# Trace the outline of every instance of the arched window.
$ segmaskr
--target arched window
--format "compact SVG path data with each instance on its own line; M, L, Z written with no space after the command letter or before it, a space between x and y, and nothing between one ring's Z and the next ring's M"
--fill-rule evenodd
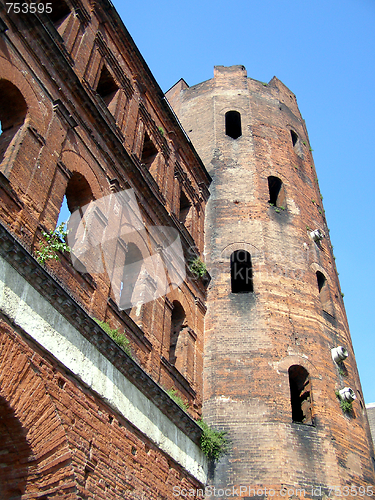
M269 197L270 195L269 203L277 207L286 207L286 200L285 189L283 184L281 180L277 177L273 176L268 176Z
M298 422L311 425L312 421L311 385L309 375L307 371L304 367L297 365L293 365L288 369L292 412L292 418L294 422Z
M89 184L83 175L77 172L74 172L68 183L65 195L68 208L71 214L78 209L82 209L83 206L87 205L94 200L93 194L91 188Z
M182 345L183 343L180 333L187 327L186 320L186 315L184 310L182 306L178 301L174 301L171 319L170 349L169 354L169 360L171 364L175 366L182 373L183 353L182 351L183 347Z
M79 210L80 219L82 219L84 214L83 207L93 201L94 197L90 186L83 175L77 172L74 172L69 181L66 190L64 198L63 198L57 222L57 226L67 221L71 214L77 210ZM69 234L68 238L70 247L73 249L76 241L77 230L79 230L78 221L78 220L69 226ZM78 269L78 264L76 263L73 265ZM83 266L80 270L84 273Z
M241 116L239 112L237 111L228 111L225 115L225 134L230 137L234 139L235 139L239 138L242 134L241 121Z
M233 252L230 258L231 274L231 289L232 293L246 293L253 292L253 279L251 257L248 251L242 250L238 250Z
M142 267L143 257L141 252L137 245L132 242L128 244L125 259L121 288L119 306L120 308L129 310L128 304L131 303L131 308L141 299L137 294L136 286Z
M326 278L322 272L318 271L316 273L319 295L323 310L328 313L328 314L333 315L333 309L331 301L329 289L329 285Z
M27 104L19 89L6 79L0 79L0 161L2 162L8 147L22 126L25 120L27 112Z

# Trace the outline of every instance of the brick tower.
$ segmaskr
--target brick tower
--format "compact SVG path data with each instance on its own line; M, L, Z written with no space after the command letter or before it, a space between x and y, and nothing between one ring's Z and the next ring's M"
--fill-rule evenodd
M218 463L212 472L211 485L220 488L242 487L240 496L266 498L265 487L273 497L300 497L304 489L306 498L338 497L361 491L370 496L375 481L373 452L370 433L337 272L306 128L293 93L275 77L267 84L248 78L244 66L223 67L215 67L213 79L191 87L181 80L166 94L213 179L205 220L205 259L212 278L209 288L205 326L204 415L209 423L227 431L231 444L231 452ZM348 403L355 398L343 411L340 399Z

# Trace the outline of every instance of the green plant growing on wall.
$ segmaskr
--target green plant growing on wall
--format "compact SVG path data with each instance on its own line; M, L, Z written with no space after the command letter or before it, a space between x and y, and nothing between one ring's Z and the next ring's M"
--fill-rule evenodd
M212 428L202 419L197 421L201 428L203 432L201 438L200 445L203 452L210 460L217 461L222 456L229 452L228 451L229 444L225 434L228 434L224 431L218 431Z
M94 318L98 325L115 341L117 345L123 349L128 356L132 358L132 356L130 348L130 342L127 338L123 333L120 333L118 329L112 329L109 324L103 321Z
M351 413L353 408L352 407L352 402L351 402L344 400L340 400L340 406L343 412L346 413Z
M40 264L44 264L48 260L52 259L55 260L59 260L58 252L70 252L71 250L69 246L66 243L65 239L68 233L65 229L65 223L63 222L53 230L49 232L42 231L42 235L45 241L41 243L41 249L36 251L36 256L37 260Z
M159 132L163 137L164 135L164 129L160 126L161 127L158 127Z
M166 391L170 398L179 406L186 412L188 410L189 406L189 405L184 402L183 400L178 394L176 390L177 389L172 388Z
M197 277L201 277L205 276L207 272L207 268L205 263L198 257L197 257L191 261L189 265L189 268L192 273Z
M346 400L341 398L339 391L335 391L335 393L340 403L340 407L343 412L344 413L349 414L353 411L352 402Z
M339 375L344 376L346 376L347 373L342 366L338 365L338 369Z

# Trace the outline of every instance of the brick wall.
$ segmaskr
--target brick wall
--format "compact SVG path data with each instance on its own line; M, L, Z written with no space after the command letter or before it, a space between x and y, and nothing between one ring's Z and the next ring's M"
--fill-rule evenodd
M151 499L172 498L173 487L184 488L198 488L200 483L187 474L185 470L159 449L118 413L80 383L52 358L26 340L2 319L0 326L1 338L1 419L4 439L1 445L2 466L1 471L1 499L21 498L112 499L122 498Z
M9 429L1 450L3 458L1 498L172 498L173 487L202 487L206 464L199 447L200 429L192 419L201 416L202 400L203 342L206 284L188 270L188 262L202 254L205 205L208 198L209 175L179 125L164 96L111 3L104 0L98 2L61 0L53 3L53 12L19 15L0 4L0 125L0 208L2 249L10 267L17 267L18 274L13 275L16 290L27 279L27 299L38 289L45 299L25 305L26 316L15 306L23 320L17 324L6 295L14 293L1 287L1 402L2 430ZM140 222L146 227L141 260L157 251L150 227L171 227L179 237L183 253L182 266L188 277L182 281L170 271L166 279L172 291L153 300L124 309L119 302L107 268L101 271L74 264L70 253L58 252L59 261L46 260L45 269L33 259L44 240L43 231L55 230L64 197L70 212L84 211L87 204L129 189L134 191ZM185 324L178 339L178 358L171 356L171 321L174 307L184 307ZM96 317L127 336L134 362L92 320ZM174 388L189 408L190 418L162 390ZM136 231L122 246L125 256L138 241ZM40 304L48 308L54 328L39 310ZM153 286L153 276L146 275L144 288ZM121 387L127 387L130 395L138 395L133 404ZM91 377L89 368L94 363L99 377ZM71 332L70 341L64 340L64 333ZM101 221L113 214L101 214ZM111 379L116 375L119 386ZM9 268L2 263L2 272Z
M367 414L369 422L372 438L373 444L375 441L375 407L374 403L369 403L371 404L366 405Z
M5 28L1 35L0 79L1 87L0 119L6 130L0 135L1 165L0 194L1 220L34 254L40 247L43 232L55 229L65 194L70 212L92 201L126 189L134 189L143 224L147 226L168 226L179 234L186 263L203 253L204 215L210 179L203 165L186 139L162 93L113 7L105 1L96 3L94 9L89 2L77 3L61 0L55 13L20 16L1 7ZM60 255L60 262L50 260L45 263L91 315L125 332L130 341L133 354L147 371L165 387L177 389L196 418L201 412L203 329L205 285L191 276L170 294L124 312L119 310L114 291L107 273L83 270L73 266L69 254ZM177 300L185 308L188 325L193 333L194 342L184 369L179 370L162 360L169 360L170 342L170 321L173 305ZM184 225L181 221L180 201L183 192L190 209ZM193 373L186 365L195 366Z

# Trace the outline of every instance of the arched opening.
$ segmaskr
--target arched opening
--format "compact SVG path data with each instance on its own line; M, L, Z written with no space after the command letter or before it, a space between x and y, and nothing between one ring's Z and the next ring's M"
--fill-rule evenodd
M286 208L286 200L285 189L282 181L278 177L272 176L268 176L269 198L269 204L277 207L281 207Z
M31 455L31 448L26 437L26 431L16 417L13 410L5 399L0 396L0 434L1 438L0 443L1 469L0 467L0 498L5 499L21 500L22 496L25 492L27 482L28 470L28 462Z
M311 385L309 375L307 371L304 367L297 365L293 365L288 369L289 379L292 414L292 421L311 425L312 421Z
M246 293L253 292L253 278L251 258L250 253L244 250L238 250L233 252L230 258L231 274L231 293Z
M76 235L79 228L79 221L84 217L84 211L83 207L87 206L94 198L91 188L84 176L78 172L74 172L69 181L62 201L56 227L62 223L67 221L71 214L78 210L79 212L79 219L76 219L74 223L69 225L69 233L68 237L69 245L73 250L76 242ZM86 224L85 220L83 223ZM82 272L84 272L82 267Z
M130 304L132 308L140 299L137 293L136 286L142 268L143 258L142 253L135 243L129 242L127 248L121 285L119 305L120 309L125 309L129 312L130 310L127 304Z
M239 138L242 134L241 120L241 116L239 112L237 111L228 111L225 115L225 134L230 137L234 139L235 139Z
M178 301L174 301L171 319L171 327L170 342L169 359L170 363L176 367L182 373L183 355L183 340L180 335L183 330L187 327L186 320L186 315L183 307Z
M329 285L327 280L323 273L317 270L316 274L319 293L319 297L324 311L331 315L333 315L333 310L330 295L329 289Z
M5 154L11 142L24 123L27 112L27 105L23 96L16 86L7 80L3 79L0 79L0 158L0 162L2 162L5 156Z
M66 198L66 204L71 214L76 210L82 210L82 207L89 204L94 198L91 188L89 184L83 175L77 172L74 172L68 183L65 194Z

